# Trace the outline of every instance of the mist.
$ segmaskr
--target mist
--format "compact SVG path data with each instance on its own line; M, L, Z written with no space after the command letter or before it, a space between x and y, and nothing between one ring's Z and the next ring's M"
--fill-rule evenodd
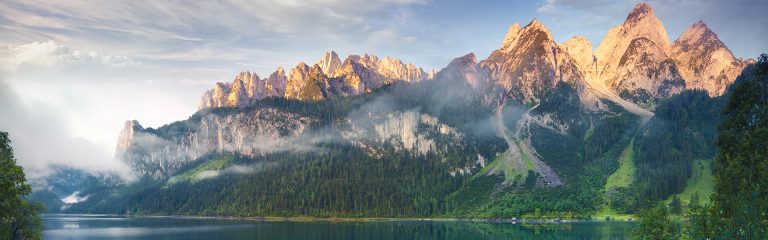
M111 172L123 176L128 176L128 169L126 165L112 157L112 153L92 142L82 138L76 137L71 128L72 124L63 113L48 105L37 102L24 102L6 83L0 80L0 131L8 132L14 152L18 164L23 167L28 179L35 179L44 177L51 173L53 165L61 165L81 169L91 172Z

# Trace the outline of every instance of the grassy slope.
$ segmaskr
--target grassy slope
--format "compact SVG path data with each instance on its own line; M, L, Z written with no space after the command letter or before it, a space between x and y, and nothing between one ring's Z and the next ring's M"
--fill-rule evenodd
M634 180L635 171L634 146L634 139L633 137L624 149L619 157L619 168L612 174L608 178L604 188L606 191L619 187L629 187ZM594 220L604 220L607 216L615 220L623 220L634 217L632 215L619 213L612 209L607 203L602 208L593 215Z
M634 137L627 146L622 152L619 158L619 167L614 173L609 176L605 186L605 190L614 189L620 187L627 187L631 185L634 180L636 171L634 161L635 163L633 145L634 147Z
M175 183L188 181L193 183L201 180L196 176L201 172L209 170L220 170L230 165L233 159L233 156L223 156L206 162L188 171L174 177L169 180L169 184L175 184Z
M678 196L683 204L687 205L690 201L691 196L696 192L699 196L699 204L705 204L709 202L709 198L714 192L713 174L711 166L711 161L709 160L699 159L701 160L695 160L692 166L692 177L688 179L684 189ZM671 202L673 195L668 198L665 203Z

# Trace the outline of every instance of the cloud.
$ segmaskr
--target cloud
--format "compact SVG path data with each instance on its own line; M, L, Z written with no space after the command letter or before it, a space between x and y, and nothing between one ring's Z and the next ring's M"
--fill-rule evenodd
M10 39L22 39L14 44L52 39L77 48L93 48L98 51L112 51L112 54L138 56L149 59L160 59L182 61L246 61L265 53L273 59L271 68L281 65L285 66L300 61L300 56L287 57L280 54L299 51L310 52L321 51L328 47L342 47L354 44L362 45L381 44L373 33L385 27L392 27L389 31L399 30L392 25L404 16L405 7L427 4L421 0L390 0L352 1L330 0L291 1L279 0L245 1L236 0L222 1L203 1L192 3L146 1L107 2L35 1L0 3L0 33ZM406 36L398 39L408 41L414 39L406 34L396 34ZM275 56L285 61L274 62Z
M20 45L8 45L0 48L0 73L4 72L9 73L18 71L20 67L28 67L32 69L37 69L41 67L50 67L55 66L61 68L72 68L81 65L96 64L110 68L128 67L141 64L132 60L125 56L103 56L95 51L82 52L78 50L72 50L64 46L56 44L53 40L45 42L36 42Z
M126 167L120 162L112 158L111 154L90 141L73 136L67 118L62 116L61 112L44 104L36 102L25 102L19 99L17 94L10 89L6 84L0 81L0 102L2 106L0 110L0 131L9 132L16 158L27 174L29 178L37 178L46 176L50 172L52 165L64 165L95 172L99 171L106 172L126 173Z
M218 170L205 170L198 173L194 177L200 180L215 178L224 175L234 174L238 175L247 174L251 174L259 172L277 165L277 163L273 162L266 163L260 162L255 164L249 165L236 165L230 166L226 168Z
M558 0L545 0L544 3L537 8L537 12L542 13L555 13L557 10L556 4Z

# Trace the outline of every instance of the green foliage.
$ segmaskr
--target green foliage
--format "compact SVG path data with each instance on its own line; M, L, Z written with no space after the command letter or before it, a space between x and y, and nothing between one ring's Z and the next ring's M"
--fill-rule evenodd
M617 187L619 188L614 188L606 192L609 202L611 209L615 210L616 212L626 214L634 212L634 208L637 200L634 193L634 189L627 187Z
M680 198L676 195L674 195L671 202L670 202L669 206L671 213L676 214L681 214L682 212L682 204Z
M634 137L627 146L622 152L619 158L619 168L612 174L608 178L607 182L605 186L606 191L617 188L622 187L626 188L630 186L633 182L635 177L634 151L633 152L634 144Z
M202 179L201 175L206 171L217 171L225 168L226 167L230 166L234 158L233 156L219 156L215 158L211 156L205 156L195 162L200 162L201 164L195 166L191 169L187 171L181 171L182 173L172 178L167 181L171 184L182 182L190 182L195 183ZM206 158L213 158L209 159Z
M444 213L448 203L440 196L446 196L463 185L468 176L450 176L450 167L434 154L414 155L406 151L373 158L358 148L348 145L329 144L318 146L317 152L282 152L255 158L239 156L223 156L231 159L231 165L255 167L252 173L221 173L216 177L193 181L180 181L170 185L149 182L150 186L132 193L124 193L125 199L108 200L112 204L102 204L88 210L92 212L112 213L252 216L290 216L353 217L373 216L394 217L430 216ZM205 163L187 169L194 171L200 167L211 165ZM211 157L209 161L218 162L222 157ZM395 153L393 148L386 152ZM456 157L467 160L466 156Z
M694 159L710 159L715 153L713 142L717 134L715 127L721 118L720 110L723 105L722 100L718 98L712 100L704 90L687 90L679 94L673 96L663 102L657 107L654 117L641 129L636 142L636 184L639 207L645 208L644 203L663 200L674 194L682 192L692 176Z
M632 239L655 240L659 240L676 239L680 238L680 227L671 220L668 214L668 209L662 204L658 204L654 207L646 210L641 210L637 215L639 219L639 222L633 231Z
M0 239L36 239L40 238L41 224L38 214L42 209L42 205L38 203L31 203L22 197L31 192L31 187L26 182L23 169L17 165L13 153L8 136L7 132L0 132Z
M768 149L765 144L768 137L768 55L762 54L753 69L748 69L748 74L737 81L729 95L729 100L723 112L725 119L719 129L721 133L716 144L720 151L715 160L715 193L712 198L712 204L691 215L691 228L687 232L694 238L702 237L713 239L768 239L768 165Z
M694 192L691 196L688 206L689 210L690 209L701 206L700 203L698 192Z
M700 159L702 160L695 160L692 167L693 172L691 178L688 180L684 189L680 194L674 195L679 197L682 203L686 203L690 204L694 199L692 198L696 197L696 202L701 202L701 198L705 203L709 202L709 197L713 194L714 190L713 174L712 172L711 165L712 161L710 160ZM671 197L664 202L671 202Z
M494 189L496 189L498 184L502 183L505 178L501 175L482 175L482 173L477 173L481 174L475 177L464 186L449 196L447 200L451 212L449 214L456 216L466 216L491 201L494 194Z

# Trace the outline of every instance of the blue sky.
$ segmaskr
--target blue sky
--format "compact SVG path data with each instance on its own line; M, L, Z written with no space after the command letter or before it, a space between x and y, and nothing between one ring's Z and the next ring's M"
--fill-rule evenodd
M473 51L481 60L499 46L508 27L516 21L524 25L536 17L549 28L559 43L575 35L585 35L596 47L610 27L621 24L637 1L588 0L503 1L371 0L274 0L252 1L227 0L219 1L98 1L28 0L24 1L0 1L0 87L6 97L1 100L16 104L15 108L5 108L5 117L0 117L0 130L9 132L18 139L17 153L27 166L38 167L48 163L68 163L66 149L47 154L33 153L37 143L57 144L44 139L75 139L90 144L102 157L72 155L71 159L94 158L93 163L109 157L124 119L136 119L148 126L157 126L187 117L196 110L200 94L218 81L230 81L237 72L250 69L264 78L277 67L293 68L299 60L314 64L324 51L335 50L342 56L366 53L396 57L428 70L441 68L454 58ZM754 0L717 1L713 0L649 0L657 15L663 22L672 41L697 20L704 20L738 57L755 58L760 52L768 52L768 15L768 1ZM56 128L56 136L49 135ZM47 122L56 124L42 127ZM34 121L43 118L51 121Z

